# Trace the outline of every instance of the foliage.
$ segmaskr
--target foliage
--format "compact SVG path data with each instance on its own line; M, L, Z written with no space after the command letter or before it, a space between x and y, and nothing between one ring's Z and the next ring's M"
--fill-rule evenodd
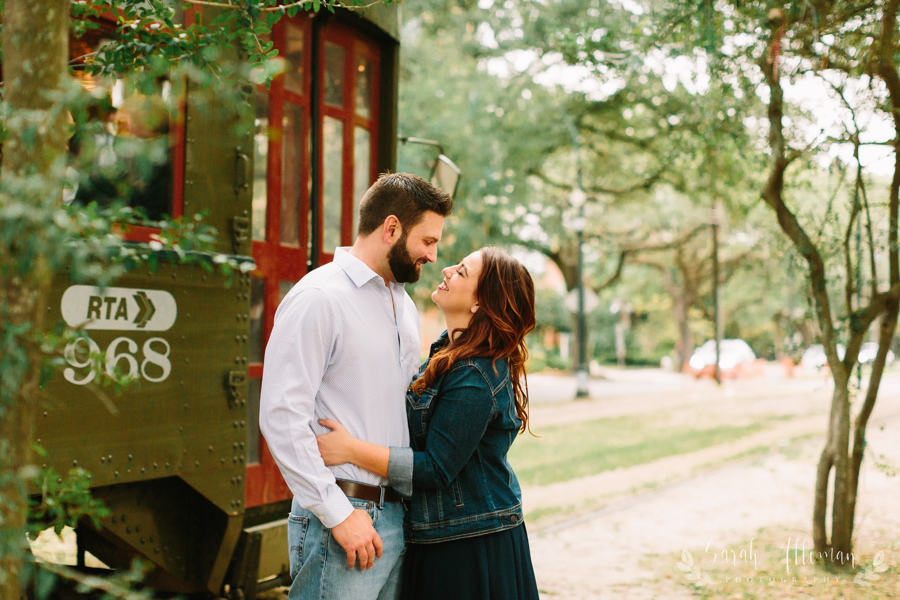
M31 500L28 534L33 541L42 530L50 526L58 536L65 527L74 527L81 517L88 517L96 528L100 526L99 519L111 515L110 511L98 500L93 499L89 490L91 474L80 468L69 469L66 479L51 469L42 469L39 475L34 481L35 486L42 491L40 498Z

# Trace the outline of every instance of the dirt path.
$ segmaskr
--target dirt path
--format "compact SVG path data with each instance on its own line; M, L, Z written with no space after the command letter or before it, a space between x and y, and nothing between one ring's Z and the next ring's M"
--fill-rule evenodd
M700 559L706 547L716 553L727 546L745 545L762 530L774 538L804 537L808 546L816 463L822 442L815 440L747 461L742 462L612 506L589 517L572 520L564 528L530 532L531 546L539 585L546 598L672 599L693 597L687 588L675 584L684 577L674 566L682 550L689 550ZM860 553L886 550L887 563L896 567L900 561L900 511L896 510L900 492L900 477L890 477L873 465L877 454L894 467L900 465L900 419L894 418L881 427L870 427L868 457L862 471L856 530L856 550ZM634 482L642 481L648 470L664 471L657 463L629 469ZM876 407L877 419L895 413L897 400ZM629 486L627 472L608 478L621 488ZM846 596L864 592L851 583ZM727 597L756 597L750 583L745 595ZM721 447L708 449L711 455L721 451ZM659 560L659 556L671 555L672 560ZM788 589L784 597L794 597Z

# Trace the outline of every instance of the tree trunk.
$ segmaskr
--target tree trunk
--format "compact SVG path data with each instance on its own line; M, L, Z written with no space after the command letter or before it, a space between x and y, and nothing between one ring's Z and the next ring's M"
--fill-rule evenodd
M678 341L676 348L676 371L683 372L689 362L694 349L694 339L690 324L688 312L690 308L682 294L673 295L673 315L679 332Z
M4 204L14 201L32 203L38 211L52 209L61 198L60 186L52 182L59 174L60 161L65 159L66 141L66 113L48 94L60 91L67 75L69 0L6 0L4 5L2 38L3 56L4 97L15 118L8 120L9 132L3 148L2 176L7 185L25 177L36 177L45 184L33 196L19 195L13 200L7 197L0 199ZM0 492L6 501L0 504L4 551L0 560L0 597L13 600L21 597L24 581L19 581L26 550L24 531L27 515L26 480L31 457L31 433L40 378L41 352L38 344L28 344L20 337L26 367L22 379L5 388L0 429L7 444L0 458L0 469L5 477ZM53 271L38 251L25 272L15 272L15 256L9 257L9 267L0 278L0 304L3 310L1 327L5 328L8 324L30 323L32 332L41 332L44 328L45 300ZM41 238L41 231L23 231L21 238Z

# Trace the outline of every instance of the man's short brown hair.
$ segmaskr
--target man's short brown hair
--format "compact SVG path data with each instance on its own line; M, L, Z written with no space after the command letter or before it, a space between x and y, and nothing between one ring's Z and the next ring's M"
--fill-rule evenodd
M418 176L407 173L385 173L367 190L360 202L359 219L357 233L361 236L367 236L380 227L388 216L393 215L398 219L403 229L407 233L422 220L426 211L431 211L445 217L452 213L453 201L449 195Z

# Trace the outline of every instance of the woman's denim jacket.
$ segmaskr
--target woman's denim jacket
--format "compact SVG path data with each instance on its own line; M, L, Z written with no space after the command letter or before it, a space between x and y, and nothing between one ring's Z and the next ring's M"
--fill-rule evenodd
M507 458L507 453L517 435L521 423L516 416L513 389L506 359L474 358L458 361L420 395L407 391L407 414L412 448L390 448L389 481L400 494L409 498L405 527L406 541L413 543L434 543L476 536L512 528L520 524L523 518L520 486ZM448 342L446 331L432 346L429 358ZM427 365L427 360L413 380L419 378Z

